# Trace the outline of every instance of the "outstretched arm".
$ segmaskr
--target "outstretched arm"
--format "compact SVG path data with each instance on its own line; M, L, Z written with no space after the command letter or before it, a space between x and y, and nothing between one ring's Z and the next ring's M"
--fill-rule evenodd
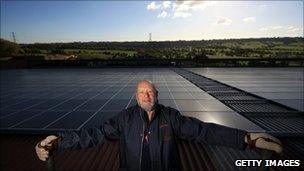
M85 148L92 147L103 144L106 140L110 140L119 139L120 134L122 130L122 116L120 112L118 115L110 119L103 124L98 127L94 127L86 129L82 129L79 131L64 131L60 132L56 135L51 135L47 137L43 140L36 144L35 150L39 159L44 161L48 158L50 150L62 151L66 149L80 149Z
M172 125L174 129L174 133L179 137L183 139L198 142L202 142L210 144L220 145L227 146L234 148L243 149L246 147L246 142L245 144L244 138L246 134L246 131L241 130L228 127L212 123L206 123L199 120L195 118L189 117L184 116L179 113L177 113L174 117L172 124Z
M171 119L175 134L183 139L195 141L208 143L218 145L228 146L234 148L240 149L244 149L247 145L251 147L261 148L264 149L274 151L278 153L282 152L281 142L277 139L268 134L264 133L249 133L243 130L228 127L212 123L206 123L199 120L195 118L183 116L178 112L173 115L171 115Z

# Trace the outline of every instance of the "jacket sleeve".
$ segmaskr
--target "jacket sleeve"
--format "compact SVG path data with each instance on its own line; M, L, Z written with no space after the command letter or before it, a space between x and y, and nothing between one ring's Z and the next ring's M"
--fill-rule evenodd
M206 123L199 120L195 118L183 116L178 111L174 111L171 117L172 125L175 135L182 139L191 141L200 142L218 145L222 145L234 148L240 149L244 149L246 146L245 139L246 131L238 129L228 127L212 123Z
M78 131L64 131L57 133L61 140L58 143L57 151L59 152L64 150L67 149L71 149L73 150L87 148L102 145L105 141L119 139L120 134L123 128L123 116L124 111L122 111L122 112L97 127L85 128L81 129Z

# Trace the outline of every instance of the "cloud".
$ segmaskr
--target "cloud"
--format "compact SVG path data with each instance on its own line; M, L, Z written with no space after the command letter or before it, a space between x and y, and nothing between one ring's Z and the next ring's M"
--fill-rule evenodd
M268 27L264 27L260 28L260 31L269 31L281 29L284 27L282 26L266 26Z
M267 7L267 5L263 4L261 5L260 6L259 4L258 9L266 9Z
M156 17L159 18L164 18L169 17L169 15L166 11L162 11L162 13L161 13Z
M164 1L162 4L162 9L167 9L171 7L171 1Z
M162 6L160 4L156 4L156 2L152 1L154 2L151 2L148 6L147 4L147 9L150 10L155 10L160 8Z
M181 12L188 12L200 10L204 10L206 7L211 6L217 3L218 2L210 1L178 1L174 3L173 4L173 11L179 12L183 11Z
M230 18L226 17L220 17L218 18L216 23L219 25L229 25L233 22L232 21Z
M208 7L209 6L211 6L217 3L218 2L210 1L202 1L198 0L194 1L181 1L177 0L179 1L174 1L154 2L154 1L147 5L147 9L151 11L154 10L164 10L169 11L166 16L172 16L172 18L186 18L192 16L192 13L196 11L201 11ZM157 17L161 16L162 12Z
M243 18L243 22L248 23L254 22L255 20L255 18L253 17L245 17L247 18Z
M290 27L287 28L287 32L293 33L294 32L303 32L303 28L290 26Z
M187 12L183 12L177 11L179 12L175 12L173 16L173 18L186 18L191 16L192 14Z
M264 34L276 36L281 36L288 37L299 36L303 36L303 27L286 26L276 25L278 26L269 26L263 27L259 29L263 35Z

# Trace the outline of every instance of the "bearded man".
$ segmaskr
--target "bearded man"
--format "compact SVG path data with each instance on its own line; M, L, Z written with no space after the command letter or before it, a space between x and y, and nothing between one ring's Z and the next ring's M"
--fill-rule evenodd
M177 138L184 139L190 141L201 142L232 147L239 149L244 149L248 146L270 150L278 153L282 152L281 142L277 139L266 133L250 133L243 130L227 127L212 123L205 123L195 118L183 116L175 109L158 104L158 92L154 84L148 80L144 80L137 83L136 94L136 99L138 104L127 109L123 110L114 117L97 127L93 127L88 129L82 129L79 131L69 131L59 132L58 135L52 135L47 137L36 145L36 153L40 160L45 161L49 156L49 152L46 147L51 146L59 151L70 149L79 149L102 145L107 140L119 140L120 144L120 169L125 170L180 170L177 142Z

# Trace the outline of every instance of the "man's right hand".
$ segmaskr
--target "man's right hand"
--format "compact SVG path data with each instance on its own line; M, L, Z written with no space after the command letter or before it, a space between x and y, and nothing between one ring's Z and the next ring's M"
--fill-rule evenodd
M54 135L52 135L45 138L45 139L36 144L35 148L36 152L37 155L40 160L45 161L46 161L46 160L49 156L49 151L46 149L50 149L48 148L52 147L52 144L58 137Z

